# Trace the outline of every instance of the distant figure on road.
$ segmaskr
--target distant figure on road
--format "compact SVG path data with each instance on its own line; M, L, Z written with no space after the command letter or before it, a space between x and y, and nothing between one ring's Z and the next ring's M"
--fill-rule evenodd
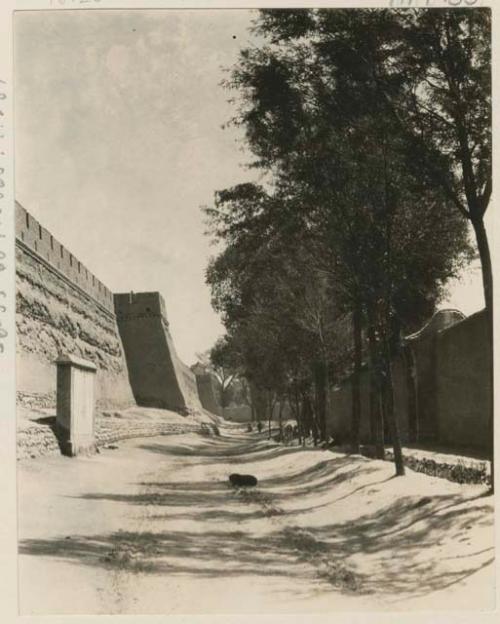
M261 431L262 433L262 425L261 421L258 421L257 426L259 434Z

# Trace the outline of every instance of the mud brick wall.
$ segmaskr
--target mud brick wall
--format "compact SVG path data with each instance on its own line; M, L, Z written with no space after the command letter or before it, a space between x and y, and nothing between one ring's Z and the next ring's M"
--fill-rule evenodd
M485 312L479 312L438 334L436 344L436 393L438 438L444 443L454 445L487 448L491 437L489 418L491 413L493 400L491 372L488 353L493 348L488 337L487 318Z
M327 417L327 434L343 443L349 440L351 435L352 409L352 391L351 378L348 378L331 390L329 406ZM402 439L407 442L409 429L408 412L408 391L406 380L405 364L401 357L393 362L394 404L394 408L398 417ZM362 443L368 443L371 439L370 412L370 371L365 369L361 374L360 384L361 404L360 439ZM388 430L385 435L388 436Z
M81 289L111 313L114 313L112 293L99 279L86 268L82 262L77 258L29 213L16 201L15 211L16 221L16 239L42 259L47 262L74 285Z
M115 310L119 331L124 348L133 392L138 405L149 407L155 407L179 411L194 409L201 409L195 375L178 357L169 329L164 300L158 292L145 292L141 293L122 293L114 295Z
M28 399L38 405L45 404L55 405L56 369L54 362L61 352L66 353L89 360L97 366L96 385L97 404L102 407L126 407L135 403L129 382L127 367L113 309L112 294L84 266L65 249L23 209L17 205L16 210L17 223L16 240L16 359L16 368L18 399L22 402ZM58 267L56 257L61 255L61 249L67 263Z
M399 422L402 442L429 442L455 449L476 449L482 452L487 450L491 436L489 421L493 400L490 360L487 353L493 348L488 336L485 310L466 318L456 311L445 310L437 313L421 331L407 338L409 346L412 350L415 369L413 379L408 373L408 361L403 357L397 358L393 363L394 403L395 412ZM330 400L327 418L327 433L343 444L350 440L351 430L351 379L347 378L330 390ZM370 394L369 371L364 369L361 376L361 443L370 443ZM417 440L410 440L410 383L415 383L416 402ZM389 436L386 425L386 441Z

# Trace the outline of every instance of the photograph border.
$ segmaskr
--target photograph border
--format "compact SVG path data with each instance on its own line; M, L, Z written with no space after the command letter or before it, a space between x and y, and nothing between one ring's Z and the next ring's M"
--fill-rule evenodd
M66 616L47 615L41 616L18 616L17 551L17 511L15 369L15 323L14 146L14 112L15 90L13 67L13 16L15 11L71 10L190 9L210 10L225 9L235 10L266 7L283 8L313 7L356 8L402 6L402 2L371 0L345 2L333 0L327 2L303 1L276 2L254 1L212 2L208 0L195 2L171 2L159 0L121 2L117 0L65 0L63 7L60 0L2 0L0 7L0 263L3 268L0 272L0 394L1 398L0 437L1 476L0 489L3 495L2 514L0 525L0 619L4 622L62 622L68 620ZM495 559L497 604L493 612L426 611L416 612L352 612L332 611L321 615L308 613L260 615L157 615L151 616L124 615L96 616L69 616L77 622L97 622L104 617L141 623L154 621L183 622L238 622L255 624L256 619L260 622L302 622L306 616L310 622L330 622L333 616L336 621L350 623L429 622L431 617L433 624L455 624L469 622L487 623L496 621L499 614L500 597L499 584L499 556ZM494 214L494 226L490 234L490 242L494 271L494 316L495 338L494 361L494 388L500 388L500 302L498 278L500 267L500 241L498 231L500 226L499 197L496 191L499 178L495 165L499 162L500 144L499 95L500 73L499 59L500 49L500 3L495 0L478 0L475 6L490 7L492 11L493 184L494 188L490 209ZM455 0L422 2L416 0L414 6L442 8L450 7ZM498 506L495 499L495 546L498 552L500 533L498 529ZM500 446L500 431L497 415L495 431L495 448L498 453ZM499 414L500 392L494 392L494 411ZM500 472L497 461L495 473L497 480Z

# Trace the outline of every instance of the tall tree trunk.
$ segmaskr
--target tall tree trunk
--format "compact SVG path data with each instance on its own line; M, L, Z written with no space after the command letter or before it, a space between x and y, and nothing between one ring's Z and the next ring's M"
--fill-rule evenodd
M394 410L393 386L392 379L392 364L389 362L387 366L384 382L384 400L385 414L388 422L392 443L394 455L394 460L397 476L403 476L405 472L400 436L399 427L397 419Z
M331 423L333 418L331 396L330 392L331 384L332 380L330 366L328 360L329 359L325 359L325 440L329 439L328 438L328 418L330 418Z
M309 437L310 433L309 423L308 412L307 402L303 393L301 395L301 419L303 430L303 446L305 446L306 439Z
M305 436L303 420L301 411L301 407L298 388L297 385L297 381L294 384L294 400L296 417L299 436L299 444L304 445L304 440Z
M384 380L383 385L384 407L385 416L388 422L394 454L394 460L396 471L396 476L403 476L405 471L398 420L394 410L394 398L392 368L392 361L393 351L387 343L384 355Z
M483 219L471 219L475 234L481 263L483 286L487 318L489 347L487 355L487 360L490 377L490 386L492 395L490 398L490 412L488 416L489 426L489 451L491 474L491 490L494 491L494 417L493 402L494 398L493 394L494 390L493 359L493 340L494 336L493 321L493 278L491 257L487 235Z
M316 398L317 410L316 408L319 430L320 440L325 441L326 439L326 403L327 381L326 377L327 373L326 365L324 360L316 361L314 367Z
M253 383L250 386L250 392L252 404L254 409L255 417L258 422L265 421L266 414L265 413L266 406L265 397L262 396L262 391L257 387Z
M376 458L381 459L385 459L385 449L384 430L383 413L381 403L382 394L381 390L380 375L379 371L372 369L370 372L370 413L371 435L371 439Z
M312 433L314 447L316 447L318 443L318 431L317 424L313 410L311 399L307 391L303 395L303 400L305 419L307 423L308 431Z
M392 184L389 174L391 167L390 159L388 158L386 128L383 127L383 160L385 187L384 195L385 211L385 252L384 256L385 280L384 309L383 318L384 322L383 341L383 395L384 417L388 424L394 452L394 458L396 470L396 476L403 476L405 472L398 421L394 409L394 397L392 367L392 359L400 345L400 333L399 320L393 309L392 254L393 223L395 206Z
M408 410L409 438L410 442L414 443L418 442L419 433L418 412L417 374L415 358L411 346L407 345L403 351L403 355L405 364L406 376L406 381L408 396Z
M281 397L280 400L278 412L278 423L280 440L283 444L284 440L283 431L283 397Z
M271 439L271 434L272 426L271 428L274 408L274 402L271 395L269 393L268 396L268 402L267 400L268 406L268 439Z
M370 419L371 425L372 441L375 451L375 457L379 459L384 459L385 455L384 424L382 404L382 377L383 373L381 363L381 359L379 350L380 346L377 340L375 325L375 316L372 309L368 307L368 318L367 331L370 356Z
M374 398L375 400L375 456L378 459L385 460L385 434L384 432L385 428L384 419L383 396L381 379L379 373L377 373L377 378L375 394Z
M488 239L483 219L471 219L476 238L477 245L481 263L483 288L486 309L489 311L488 317L492 322L493 300L493 282L492 265Z
M361 401L360 384L362 361L362 312L360 304L356 304L353 314L353 332L354 354L354 371L351 380L352 399L351 430L351 447L353 453L360 453L360 432L361 410Z
M321 441L319 424L317 411L313 400L309 396L309 400L311 423L311 427L313 436L313 440L314 446L317 446L320 440Z

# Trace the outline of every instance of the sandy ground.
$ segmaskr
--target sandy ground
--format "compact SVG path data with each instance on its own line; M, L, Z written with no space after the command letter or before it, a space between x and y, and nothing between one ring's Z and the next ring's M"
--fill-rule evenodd
M393 478L392 464L320 450L281 447L233 428L217 439L192 434L122 441L117 450L105 449L93 458L46 457L19 463L19 535L20 613L25 614L138 614L316 612L343 610L494 609L493 501L483 486L465 486L409 471L405 478ZM234 490L227 485L227 476L232 472L253 473L259 478L259 486L251 490Z

